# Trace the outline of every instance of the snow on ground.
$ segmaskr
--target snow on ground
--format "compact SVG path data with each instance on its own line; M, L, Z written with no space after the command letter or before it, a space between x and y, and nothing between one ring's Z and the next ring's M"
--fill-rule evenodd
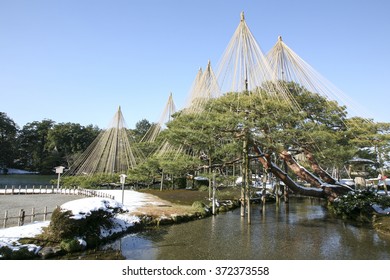
M122 208L123 212L128 210L122 204L115 200L106 198L107 199L96 197L90 197L83 199L79 199L67 202L61 205L62 209L71 211L73 215L71 218L74 219L83 219L90 215L92 211L104 210L110 212L114 209Z
M155 205L159 203L153 200L154 196L130 190L125 190L123 194L123 204L121 203L122 199L122 190L104 190L103 192L114 196L115 200L107 198L94 197L78 199L65 203L60 207L65 210L71 210L75 217L76 218L81 218L92 211L101 209L104 210L109 210L113 208L121 208L125 213L115 215L115 227L109 231L101 231L102 237L106 237L111 234L124 231L139 221L139 218L133 214L139 207L143 207L149 205ZM22 226L0 229L0 247L6 246L16 250L22 247L28 247L30 251L38 251L40 248L34 245L22 245L17 241L21 238L26 237L33 237L41 233L44 227L49 226L49 221L37 222Z
M12 227L0 230L0 248L6 246L14 250L17 250L23 247L27 247L31 251L37 251L41 248L32 244L22 245L18 242L19 238L33 237L41 233L42 233L43 227L47 227L49 224L49 220L44 222L38 222L18 227Z

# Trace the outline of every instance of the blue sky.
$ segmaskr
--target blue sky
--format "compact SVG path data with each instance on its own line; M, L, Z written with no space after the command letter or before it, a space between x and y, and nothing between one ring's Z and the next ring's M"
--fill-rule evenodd
M51 119L58 123L65 122L75 122L84 125L93 124L105 129L120 105L129 128L133 128L137 121L145 118L152 122L158 121L171 91L177 108L183 107L199 67L205 68L208 60L216 67L229 41L240 21L240 12L244 10L247 23L264 53L275 44L279 35L283 36L284 42L315 69L357 103L364 107L370 114L362 116L389 123L389 66L390 1L382 0L359 1L341 0L312 1L298 0L261 1L205 0L190 1L168 0L163 1L141 0L137 1L127 0L0 0L0 111L5 112L21 127L29 122Z

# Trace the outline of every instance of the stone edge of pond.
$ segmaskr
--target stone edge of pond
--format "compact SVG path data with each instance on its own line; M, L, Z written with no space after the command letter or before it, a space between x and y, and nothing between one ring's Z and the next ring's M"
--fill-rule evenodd
M372 224L374 229L379 233L388 237L390 237L390 216L388 215L374 215L373 218Z
M155 228L161 226L171 225L184 223L209 217L213 216L211 207L206 206L200 211L196 211L192 213L174 214L169 215L171 216L161 216L157 217L152 215L142 214L137 215L140 221L127 229L121 232L115 233L108 237L102 238L99 247L103 244L121 237L127 234L132 233L136 233L146 229ZM36 254L36 259L53 259L65 255L69 252L66 252L58 246L43 246ZM216 214L222 213L234 210L240 206L239 200L230 200L220 203L216 208ZM97 248L87 248L92 250Z
M205 218L212 216L212 210L210 207L206 207L204 211L197 211L193 213L177 214L173 214L169 216L165 216L155 217L148 215L143 215L139 216L142 225L147 227L151 227L163 225L168 225L184 223ZM239 206L239 202L234 202L228 205L226 204L221 204L216 210L216 214L230 211L235 209Z

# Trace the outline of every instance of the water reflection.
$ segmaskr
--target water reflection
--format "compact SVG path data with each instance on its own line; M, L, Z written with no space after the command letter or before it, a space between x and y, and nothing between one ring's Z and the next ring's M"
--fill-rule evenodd
M246 218L240 217L240 210L225 213L205 219L182 224L164 227L136 234L130 234L110 245L116 247L120 246L124 257L128 259L280 259L390 259L390 239L378 235L374 230L362 227L358 227L330 217L319 200L300 198L290 198L290 203L268 204L264 207L257 205L253 206L251 226L247 224Z

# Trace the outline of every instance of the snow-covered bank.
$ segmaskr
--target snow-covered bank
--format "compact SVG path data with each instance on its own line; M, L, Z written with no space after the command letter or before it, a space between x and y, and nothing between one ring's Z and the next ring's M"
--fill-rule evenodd
M118 213L114 217L113 223L114 227L109 230L101 230L101 237L105 238L116 233L124 232L139 222L139 217L134 214L137 209L149 205L157 205L161 202L157 202L153 196L135 191L125 190L123 198L123 204L118 201L122 201L122 190L108 190L104 192L115 196L115 200L104 198L97 198L99 197L77 199L61 205L61 209L73 211L72 212L75 218L82 218L89 214L92 211L101 210L110 211L114 208L120 208L122 213ZM22 245L19 241L19 239L28 237L30 238L34 237L42 232L44 227L48 227L49 223L47 220L46 222L38 222L17 227L13 227L4 229L0 229L0 248L5 246L10 248L13 250L18 250L22 248L27 248L31 252L38 252L41 248L32 244Z
M38 222L18 227L13 227L0 230L0 248L5 246L13 250L19 250L22 248L27 248L31 252L38 252L41 248L33 244L28 244L22 245L19 241L20 238L31 238L42 233L43 228L49 226L49 220L44 222ZM0 259L2 257L0 253Z

